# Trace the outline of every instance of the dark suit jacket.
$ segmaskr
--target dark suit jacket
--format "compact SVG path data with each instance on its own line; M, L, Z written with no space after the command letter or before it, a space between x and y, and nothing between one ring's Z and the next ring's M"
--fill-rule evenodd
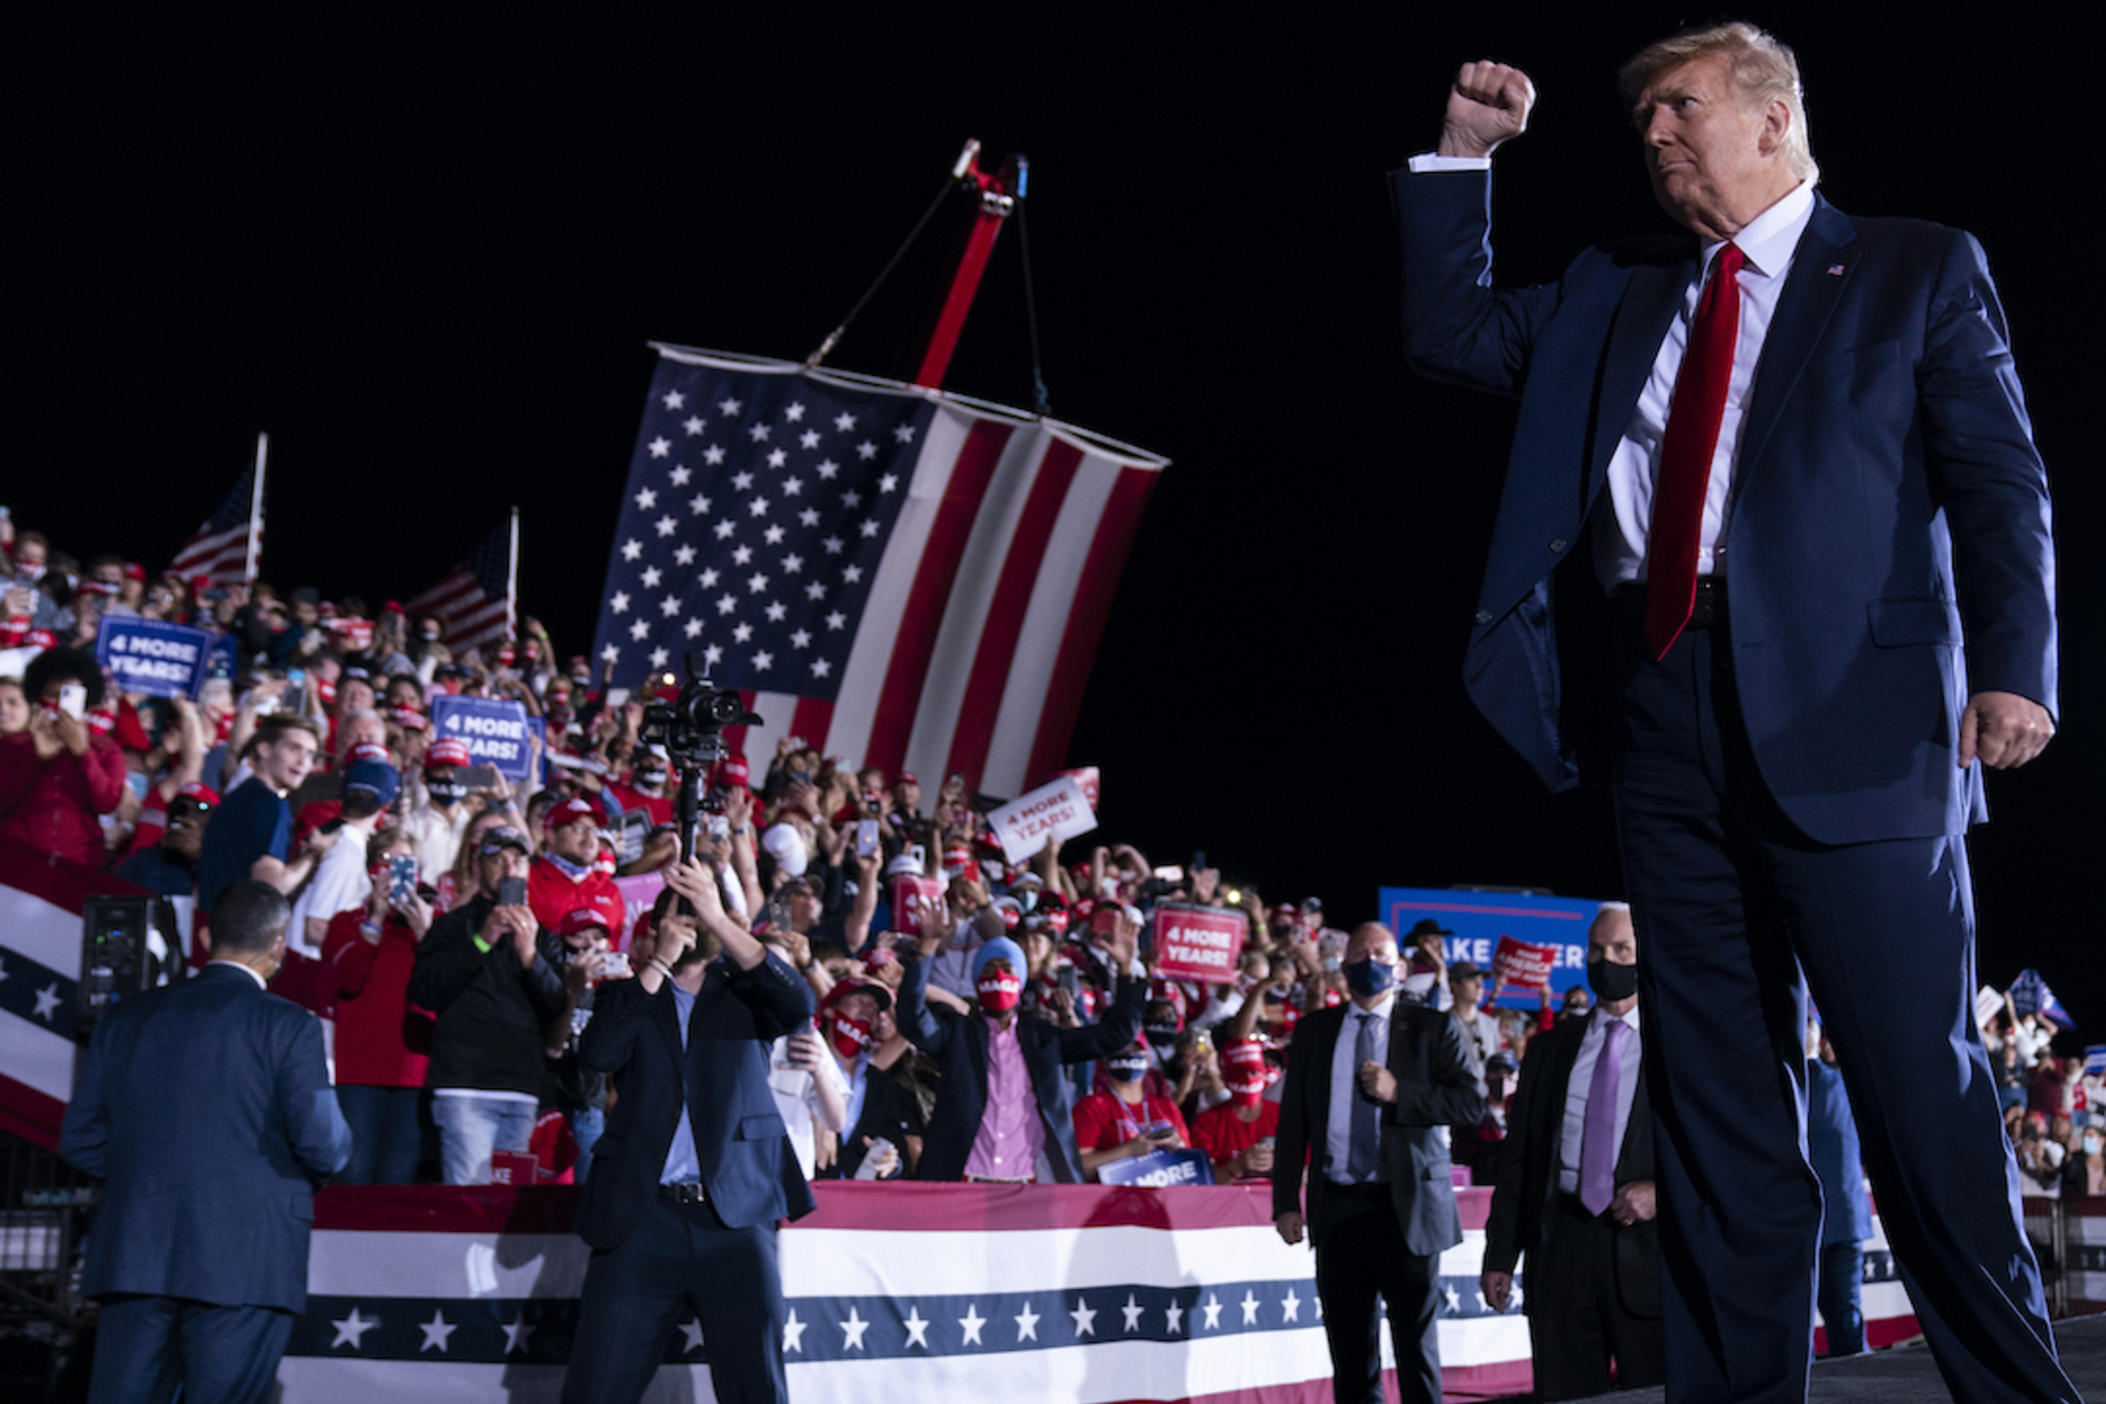
M1478 1124L1484 1109L1465 1056L1460 1027L1450 1015L1399 1000L1392 1005L1387 1065L1398 1081L1397 1100L1383 1107L1380 1164L1407 1246L1415 1255L1432 1256L1463 1240L1454 1194L1447 1126ZM1323 1228L1322 1202L1327 1186L1330 1079L1334 1049L1351 1004L1322 1009L1301 1019L1290 1046L1277 1133L1273 1194L1274 1216L1302 1209L1302 1174L1307 1166L1307 1224L1314 1244Z
M1979 246L1966 233L1915 220L1848 218L1818 197L1770 326L1741 432L1728 533L1730 638L1744 723L1764 780L1793 823L1820 843L1956 834L1982 815L1980 768L1956 766L1958 723L1970 690L2006 690L2056 708L2057 648L2047 486L2007 344L2002 312ZM1552 570L1569 556L1591 553L1591 512L1603 498L1608 464L1698 262L1690 235L1585 251L1556 284L1505 291L1491 287L1487 177L1475 172L1396 173L1392 184L1402 232L1407 343L1413 368L1434 377L1521 398L1515 438L1465 663L1466 690L1490 721L1554 789L1575 782L1580 698L1561 683Z
M579 1041L578 1060L589 1068L617 1077L618 1094L580 1202L575 1226L580 1236L596 1250L617 1247L637 1228L644 1201L655 1193L678 1122L684 1092L704 1187L711 1206L727 1227L738 1228L804 1216L815 1207L768 1083L771 1041L804 1026L814 1012L810 986L771 950L762 964L747 972L725 959L713 964L692 1008L684 1051L670 981L650 995L634 980L607 982L596 989L594 1012Z
M1540 1253L1549 1219L1545 1212L1556 1193L1570 1076L1588 1026L1585 1020L1563 1021L1529 1042L1508 1116L1508 1133L1498 1157L1495 1190L1487 1222L1483 1269L1511 1273L1522 1252ZM1658 1220L1614 1228L1618 1286L1625 1308L1636 1316L1660 1316ZM1647 1087L1641 1072L1613 1177L1617 1186L1654 1179L1653 1128ZM1555 1306L1555 1302L1532 1291L1524 1297L1524 1307L1532 1312L1539 1299Z
M313 1184L342 1168L351 1154L351 1136L328 1081L320 1025L309 1012L264 990L241 968L211 963L186 981L127 997L99 1024L61 1129L60 1152L71 1164L106 1181L86 1252L83 1289L88 1294L128 1293L176 1296L210 1303L305 1310Z
M987 1018L929 1006L925 997L931 961L910 958L898 997L897 1023L910 1040L939 1064L942 1076L915 1179L961 1180L985 1114L990 1033ZM1032 1015L1018 1013L1016 1024L1020 1046L1037 1099L1047 1159L1057 1183L1080 1183L1083 1179L1072 1125L1072 1090L1062 1065L1105 1058L1130 1045L1139 1029L1146 998L1146 983L1121 977L1112 1006L1098 1024L1066 1029Z

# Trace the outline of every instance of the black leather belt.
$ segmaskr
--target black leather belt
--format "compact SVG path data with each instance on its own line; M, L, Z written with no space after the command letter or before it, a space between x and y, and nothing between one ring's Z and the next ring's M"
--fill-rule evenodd
M703 1185L696 1182L661 1184L657 1187L658 1197L678 1204L699 1204L707 1202L707 1196Z
M1727 586L1724 577L1702 576L1696 580L1691 616L1684 630L1702 630L1725 626L1727 619ZM1630 582L1618 587L1613 596L1619 608L1643 615L1648 586L1640 582Z

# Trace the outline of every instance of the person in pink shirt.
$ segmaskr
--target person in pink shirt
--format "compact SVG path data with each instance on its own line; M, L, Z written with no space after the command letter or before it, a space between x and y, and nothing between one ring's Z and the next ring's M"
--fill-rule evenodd
M924 908L918 955L909 965L898 996L899 1024L914 1044L941 1066L943 1077L915 1178L1013 1183L1048 1180L1075 1184L1084 1178L1074 1133L1071 1086L1063 1065L1111 1057L1132 1044L1139 1030L1148 984L1135 956L1137 928L1126 927L1115 935L1109 952L1119 976L1113 1000L1099 1024L1067 1029L1018 1010L1027 968L1021 949L1004 936L987 941L972 953L971 978L977 1006L969 1014L932 1006L926 996L931 963L950 936L953 919L945 903L935 901Z

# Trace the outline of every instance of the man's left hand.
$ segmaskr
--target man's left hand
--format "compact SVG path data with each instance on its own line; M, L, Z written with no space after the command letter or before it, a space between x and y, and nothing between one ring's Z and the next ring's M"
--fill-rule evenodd
M1361 1063L1358 1076L1362 1091L1373 1100L1384 1103L1391 1103L1396 1100L1398 1085L1394 1074L1384 1066L1372 1060Z
M1655 1185L1653 1181L1632 1181L1619 1187L1608 1211L1617 1224L1627 1227L1652 1220L1656 1213Z
M1964 769L1978 758L1988 768L2009 769L2022 766L2040 753L2056 731L2047 710L2035 701L2013 693L1986 690L1972 695L1961 720L1958 763Z

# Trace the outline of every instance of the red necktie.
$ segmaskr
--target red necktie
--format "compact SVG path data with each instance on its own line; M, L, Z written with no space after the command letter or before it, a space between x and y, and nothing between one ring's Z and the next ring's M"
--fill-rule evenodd
M1719 250L1696 312L1671 401L1663 442L1648 539L1648 582L1645 625L1647 642L1656 659L1663 657L1691 617L1695 597L1697 557L1710 472L1732 372L1739 320L1738 275L1746 256L1730 241Z

